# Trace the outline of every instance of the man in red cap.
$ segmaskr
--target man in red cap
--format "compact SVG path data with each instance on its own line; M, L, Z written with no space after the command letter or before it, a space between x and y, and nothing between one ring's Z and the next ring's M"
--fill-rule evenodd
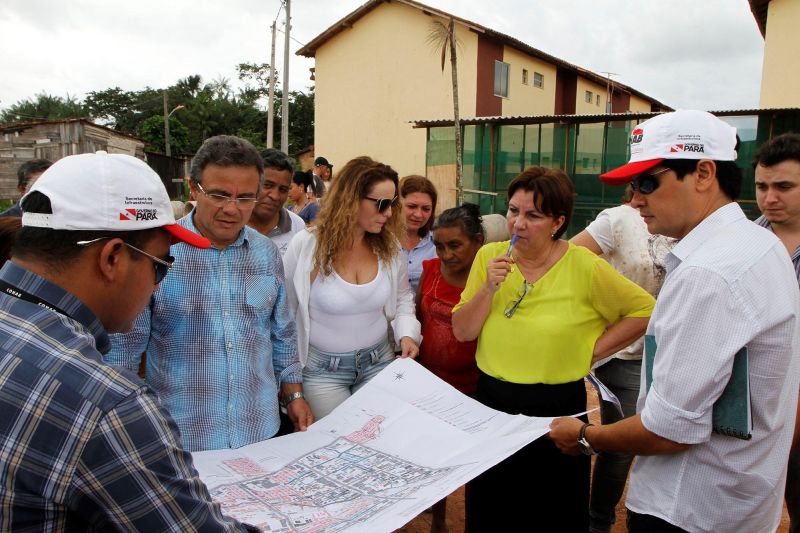
M775 235L747 220L735 200L740 191L742 176L736 162L737 139L735 129L711 114L698 111L679 111L658 116L639 125L631 135L631 162L600 177L607 184L631 183L634 193L632 205L638 208L650 231L681 240L665 258L667 275L647 330L637 415L609 425L593 426L572 418L558 418L551 426L550 436L565 453L625 452L639 455L634 465L627 500L630 532L691 531L774 531L780 522L786 465L794 425L800 370L800 362L795 353L800 341L800 293L785 247Z
M169 198L160 178L145 163L132 157L99 152L62 158L45 172L22 199L23 218L10 260L0 270L0 419L0 479L0 531L35 530L222 531L245 530L245 526L223 516L192 465L191 455L182 448L175 421L163 408L153 390L143 384L134 373L110 367L101 358L110 348L108 333L128 330L174 262L169 255L171 241L207 248L210 241L175 224Z

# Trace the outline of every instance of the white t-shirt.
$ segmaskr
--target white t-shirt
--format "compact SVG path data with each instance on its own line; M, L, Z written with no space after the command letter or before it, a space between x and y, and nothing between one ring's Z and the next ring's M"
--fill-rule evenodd
M635 512L656 516L686 530L704 532L774 532L781 518L787 461L794 428L800 373L800 292L785 246L771 233L747 220L739 205L731 202L714 212L683 238L666 258L667 274L646 333L655 337L657 347L650 390L646 392L646 361L643 365L638 410L645 429L676 442L693 444L687 451L673 454L637 457L632 474L626 505ZM751 441L712 433L712 408L730 378L734 354L747 346L753 427Z
M652 235L648 232L646 224L636 209L625 204L602 211L586 229L602 250L603 256L621 274L643 288L653 296L657 297L665 276L664 258L675 244L676 240L660 235ZM614 357L627 360L641 360L643 351L643 340L641 338L607 359Z
M352 351L371 346L388 338L387 323L383 308L391 293L391 284L382 262L378 260L378 271L375 278L367 283L358 285L347 282L334 271L328 276L318 274L311 286L309 305L310 327L309 341L311 346L321 351L339 353Z
M275 228L269 232L268 236L278 248L282 258L294 234L304 229L306 225L302 218L283 207L280 213L279 221Z

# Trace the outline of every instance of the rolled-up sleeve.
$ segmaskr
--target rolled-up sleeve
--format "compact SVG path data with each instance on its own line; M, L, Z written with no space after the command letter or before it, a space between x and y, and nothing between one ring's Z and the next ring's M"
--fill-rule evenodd
M757 316L748 316L748 307L740 296L735 285L728 284L723 278L700 267L687 267L675 272L660 294L659 301L669 302L668 315L660 314L658 322L647 331L658 340L652 372L652 383L640 411L642 423L651 432L678 443L695 444L708 441L712 428L712 407L722 393L730 378L735 354L753 337L758 326ZM642 368L642 387L646 382L646 369Z

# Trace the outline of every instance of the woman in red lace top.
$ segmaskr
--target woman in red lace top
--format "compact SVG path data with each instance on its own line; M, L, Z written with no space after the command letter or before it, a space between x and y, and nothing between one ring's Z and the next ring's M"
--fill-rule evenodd
M423 341L420 350L420 362L435 374L466 394L474 394L478 377L478 371L475 361L476 341L458 342L452 333L451 315L453 306L457 304L468 277L473 260L484 241L484 237L478 205L466 203L459 207L446 210L437 218L433 228L433 240L438 258L423 261L423 271L417 296L417 313L422 326Z

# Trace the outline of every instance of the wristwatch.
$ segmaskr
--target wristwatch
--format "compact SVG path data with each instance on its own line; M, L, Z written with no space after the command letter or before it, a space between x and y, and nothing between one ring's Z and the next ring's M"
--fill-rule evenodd
M588 441L585 436L586 429L594 424L588 423L583 423L585 424L581 427L577 441L578 446L581 452L586 455L596 455L597 453L592 447Z
M293 401L300 398L304 398L304 393L301 391L297 391L282 397L281 404L284 407L286 407Z

